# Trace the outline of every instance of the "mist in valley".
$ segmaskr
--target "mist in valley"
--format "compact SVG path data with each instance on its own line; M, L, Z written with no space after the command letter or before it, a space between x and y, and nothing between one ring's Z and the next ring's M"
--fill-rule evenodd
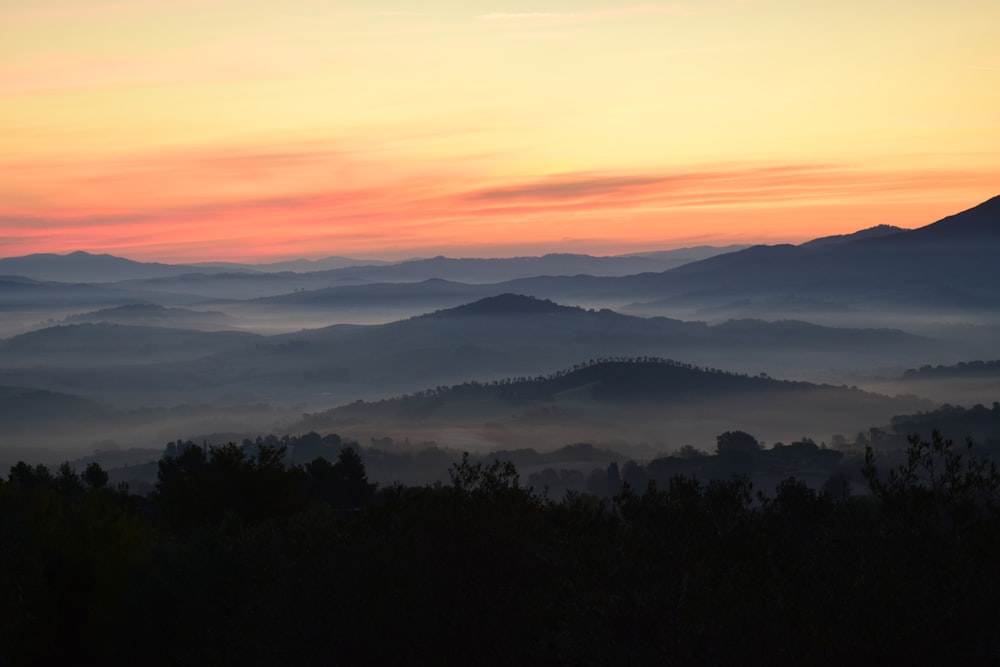
M1000 358L1000 307L988 255L995 236L970 246L968 235L995 214L995 200L952 218L917 230L876 229L795 246L707 247L634 256L555 255L489 260L435 258L392 263L333 258L330 262L269 265L188 265L146 264L83 253L0 259L0 290L0 409L6 417L0 444L8 461L28 457L48 461L90 455L95 451L159 450L169 441L193 438L212 444L269 434L334 433L362 444L388 439L476 453L523 448L549 453L572 443L587 443L643 462L690 447L709 451L718 433L740 429L769 444L807 438L823 443L888 426L894 416L933 409L943 404L990 405L1000 393L999 375L991 366L976 374L920 373L915 370ZM585 383L518 402L489 395L459 400L460 387L506 385L570 374L603 359L636 362L653 358L694 374L666 381L669 393L637 374L623 397ZM929 255L966 258L962 268L940 277L918 269ZM773 381L795 381L777 395L766 387ZM696 389L705 377L715 378L710 390ZM731 388L752 377L758 384Z
M912 582L947 581L948 609L970 609L967 624L994 617L993 560L1000 475L990 464L1000 446L1000 284L992 259L1000 249L995 233L970 249L963 227L982 222L982 209L934 234L934 253L974 266L943 275L922 270L931 252L905 235L924 232L864 233L801 246L702 249L668 256L676 266L655 270L663 258L551 256L505 260L445 260L353 264L344 258L273 265L154 266L87 254L0 260L0 293L0 469L8 471L0 497L21 542L7 580L32 587L17 627L42 627L52 617L96 657L100 640L119 647L123 628L183 663L196 662L225 635L247 664L287 660L287 638L310 632L319 655L344 657L329 628L378 627L416 609L378 643L391 663L414 643L392 644L401 628L415 628L435 656L456 637L435 635L455 610L490 609L480 636L522 636L565 626L578 634L546 638L585 663L609 647L633 646L637 665L662 659L657 629L632 642L644 619L686 614L675 637L688 638L694 626L718 637L719 610L752 601L726 628L735 637L763 610L772 615L753 631L753 646L789 647L788 632L768 633L809 612L837 631L827 645L843 647L842 622L868 612L855 633L928 606L923 588ZM928 634L924 617L908 620L909 638L891 648L894 659ZM568 610L602 609L619 614L613 631L605 619L564 621ZM3 638L25 655L55 654L10 632ZM84 635L77 631L95 608L115 622ZM276 633L247 633L263 612ZM683 649L700 665L706 656L695 640ZM835 594L815 596L818 575ZM824 642L803 631L802 650ZM528 610L551 609L547 618L525 616Z

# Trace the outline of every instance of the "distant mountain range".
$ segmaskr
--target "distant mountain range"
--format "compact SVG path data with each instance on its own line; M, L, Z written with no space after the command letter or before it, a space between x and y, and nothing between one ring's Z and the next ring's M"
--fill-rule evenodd
M71 315L63 320L68 323L106 323L129 324L141 326L154 326L174 328L190 328L195 329L212 328L217 329L232 325L232 321L224 313L217 311L194 310L186 308L170 308L153 304L127 304L120 306Z
M758 295L793 291L798 294L856 304L980 308L1000 307L1000 262L995 261L1000 247L1000 196L971 209L918 229L897 231L885 228L874 234L864 232L838 241L798 246L760 246L686 265L665 274L661 287L677 295L696 290L702 293L715 292L715 296Z
M0 383L61 391L67 388L108 401L139 405L215 400L220 396L238 397L241 402L299 401L346 400L414 390L422 386L545 372L601 356L669 356L704 365L744 371L793 372L801 378L831 364L847 368L895 362L905 367L924 362L935 342L897 330L832 328L794 321L774 322L739 320L716 325L665 318L639 318L605 310L590 310L507 293L421 316L374 326L337 325L270 337L235 331L199 331L168 327L110 323L101 315L89 319L99 322L48 327L0 341ZM168 317L170 310L152 311ZM182 312L182 321L194 315Z
M343 286L274 297L273 302L318 307L342 307L363 302L367 306L402 307L408 299L419 299L420 307L451 307L465 300L511 292L571 303L582 303L629 309L637 314L700 313L717 317L782 316L816 313L834 315L855 311L988 311L1000 309L1000 262L994 261L1000 249L1000 198L995 198L973 209L912 231L882 226L839 237L828 237L799 245L756 246L691 262L670 270L622 276L576 275L534 276L490 284L424 282L404 285L389 283L372 286Z
M835 316L859 312L984 312L1000 310L1000 196L924 227L909 230L882 225L847 235L820 238L798 245L712 248L708 247L611 257L562 254L501 259L457 259L440 257L387 264L368 264L301 273L238 265L241 271L213 273L204 267L139 263L105 255L38 255L0 260L0 299L0 310L34 302L57 304L59 299L103 306L145 302L168 306L241 301L258 311L284 307L316 311L372 310L406 316L506 293L517 293L569 303L628 310L637 314L681 314L720 319L731 317ZM57 286L52 280L106 282L103 292ZM334 265L351 261L346 258L330 258Z
M594 256L582 254L550 254L542 256L503 258L455 258L439 257L392 262L334 257L318 260L297 260L265 264L210 262L190 264L171 264L139 262L105 254L97 255L79 251L64 255L38 254L0 259L0 273L44 281L98 283L176 278L183 276L217 276L221 274L249 274L261 280L270 279L259 274L319 274L324 282L418 282L433 278L472 283L489 283L542 275L581 275L619 276L652 271L662 271L719 254L745 249L746 244L721 247L705 246L632 255Z

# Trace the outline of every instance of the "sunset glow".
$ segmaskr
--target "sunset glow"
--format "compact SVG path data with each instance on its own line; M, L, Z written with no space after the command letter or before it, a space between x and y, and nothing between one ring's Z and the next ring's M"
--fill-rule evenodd
M0 256L81 250L163 261L284 259L335 255L394 258L436 254L494 256L564 251L603 254L733 242L794 242L886 223L914 228L1000 194L1000 5L992 0L815 4L780 0L722 0L628 5L594 1L503 4L444 0L383 6L325 0L8 0L0 5Z

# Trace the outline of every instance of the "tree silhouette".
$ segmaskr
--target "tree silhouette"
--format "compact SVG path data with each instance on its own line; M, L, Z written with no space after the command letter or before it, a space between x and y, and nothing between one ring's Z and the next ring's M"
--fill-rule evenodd
M83 481L92 489L102 489L107 485L109 478L108 473L95 461L87 465L82 476Z
M760 452L760 445L755 437L746 432L737 430L738 431L727 431L717 436L717 446L716 451L721 456L729 456L736 455L741 456L754 455Z

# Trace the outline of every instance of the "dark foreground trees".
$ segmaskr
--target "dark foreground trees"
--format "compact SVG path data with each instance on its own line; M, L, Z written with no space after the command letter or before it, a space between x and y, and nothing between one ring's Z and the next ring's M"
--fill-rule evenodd
M625 487L612 503L574 494L551 503L523 486L513 465L462 462L451 468L451 483L424 487L391 487L374 493L353 457L289 468L281 465L281 451L186 450L162 464L159 491L149 499L68 482L28 466L16 467L0 488L0 601L0 664L570 664L574 665L695 664L993 664L999 656L1000 572L996 471L987 461L942 439L913 442L910 462L893 471L878 471L873 458L865 470L875 494L861 498L819 493L790 478L770 498L755 494L746 478L706 482L680 476L640 493Z

